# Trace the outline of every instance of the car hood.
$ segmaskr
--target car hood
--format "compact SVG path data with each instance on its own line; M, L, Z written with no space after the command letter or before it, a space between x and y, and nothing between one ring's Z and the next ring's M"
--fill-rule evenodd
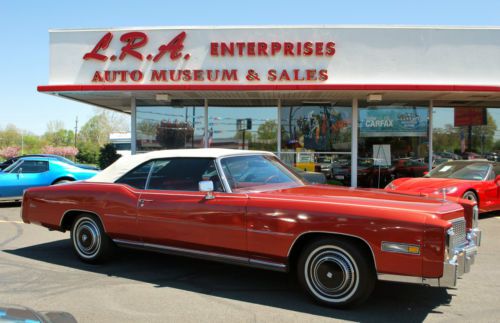
M431 178L421 177L419 178L403 178L393 181L393 184L397 187L395 187L394 191L405 192L420 193L427 194L432 193L439 189L444 188L456 186L456 187L467 186L471 186L476 185L480 181L463 180L459 179L447 178ZM391 191L388 187L386 191Z
M463 208L458 204L440 199L400 194L396 194L377 189L363 189L329 185L307 185L298 187L264 192L259 193L260 196L265 195L277 199L309 202L314 203L322 203L329 202L343 207L350 206L354 209L358 206L387 209L404 212L403 214L411 212L419 212L437 215L441 218L446 219L458 217L456 212L463 214Z

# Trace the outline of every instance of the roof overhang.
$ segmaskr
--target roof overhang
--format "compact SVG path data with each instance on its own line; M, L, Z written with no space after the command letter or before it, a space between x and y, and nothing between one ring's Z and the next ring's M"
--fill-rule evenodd
M334 102L349 101L354 98L365 100L367 95L375 93L383 95L381 104L422 102L432 100L434 106L500 106L500 86L478 85L422 84L281 84L277 85L265 84L250 85L246 84L197 84L175 85L129 84L125 85L46 85L38 87L38 91L126 113L130 113L132 97L136 99L137 105L168 105L169 103L156 100L156 94L169 94L172 101L179 105L202 105L205 99L209 100L209 105L220 106L273 106L280 100L286 104L299 104L303 102Z

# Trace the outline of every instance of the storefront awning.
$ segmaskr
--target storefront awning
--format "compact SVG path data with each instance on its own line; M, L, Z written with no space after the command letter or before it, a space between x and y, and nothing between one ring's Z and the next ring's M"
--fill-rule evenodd
M477 85L397 84L289 84L271 85L267 84L253 85L171 85L129 84L127 85L44 85L38 87L38 91L130 114L131 98L135 97L139 105L164 105L169 103L156 100L156 94L168 94L170 98L178 104L193 105L206 99L210 100L210 105L227 106L257 106L276 105L277 99L285 103L316 103L347 101L357 98L364 101L368 95L374 93L382 95L382 103L389 104L401 104L413 102L433 100L433 106L500 106L500 86Z

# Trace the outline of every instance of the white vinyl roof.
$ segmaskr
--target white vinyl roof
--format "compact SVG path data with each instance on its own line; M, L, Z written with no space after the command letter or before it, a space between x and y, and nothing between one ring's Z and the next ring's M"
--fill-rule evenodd
M155 151L136 155L124 156L119 159L114 163L87 181L92 182L106 182L110 183L114 182L126 173L136 167L152 159L185 157L212 158L217 158L221 157L242 155L263 154L272 155L272 153L264 151L240 150L232 149L210 148L203 148L201 149L176 149Z

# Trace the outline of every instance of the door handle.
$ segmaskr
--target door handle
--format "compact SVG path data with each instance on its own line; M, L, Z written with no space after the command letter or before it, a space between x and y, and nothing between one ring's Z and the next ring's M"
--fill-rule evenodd
M139 207L144 207L145 202L151 202L154 200L144 199L139 199L138 203Z

